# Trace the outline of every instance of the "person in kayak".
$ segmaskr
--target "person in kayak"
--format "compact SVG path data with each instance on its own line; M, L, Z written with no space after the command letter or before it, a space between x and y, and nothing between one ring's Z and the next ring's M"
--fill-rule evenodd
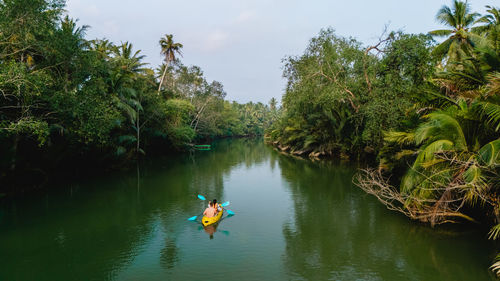
M213 207L215 208L217 212L221 211L222 209L220 205L221 204L218 204L216 199L213 199L212 204L213 202Z
M204 210L203 215L207 217L208 218L214 217L215 216L217 211L216 210L213 205L213 202L210 202L209 205L209 207L205 209L205 212Z

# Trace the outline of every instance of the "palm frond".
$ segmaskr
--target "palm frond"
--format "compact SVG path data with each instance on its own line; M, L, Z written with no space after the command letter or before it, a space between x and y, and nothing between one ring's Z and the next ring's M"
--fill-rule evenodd
M500 72L495 72L497 73L493 73L490 75L488 77L487 91L489 96L500 95Z
M453 40L451 37L435 47L432 51L432 55L438 57L438 58L442 58L446 56L448 53L453 42Z
M449 6L442 6L440 10L438 10L438 12L436 16L436 19L441 23L449 26L453 26L453 27L457 25L457 23L452 11Z
M442 30L438 30L430 31L429 34L433 36L444 37L444 36L448 36L453 33L453 30L444 29Z
M478 102L474 104L481 112L481 113L487 120L488 124L489 124L495 128L495 132L500 130L500 104L493 103L489 102L486 102L482 101L484 102Z
M493 166L500 165L500 139L498 139L488 143L481 148L478 153L479 159L485 164L489 166Z
M396 143L402 145L410 145L415 143L415 134L412 132L400 132L390 131L384 133L384 140L390 142Z
M497 240L500 235L500 224L497 224L490 229L488 239ZM500 256L500 255L495 258L498 260L499 260Z
M415 163L417 163L420 165L431 160L435 160L435 155L438 153L452 149L454 147L454 143L452 141L444 139L442 139L433 142L426 146L425 147L419 154Z
M465 150L467 147L465 136L459 122L453 117L447 113L443 112L434 112L423 116L430 121L428 121L422 124L416 129L415 134L415 140L417 145L421 144L428 141L433 141L437 138L451 141L455 148Z
M415 155L413 154L417 153L413 150L403 150L395 154L394 158L397 160L399 160L403 158L403 157Z
M466 183L467 187L465 196L464 196L467 201L473 204L479 200L479 196L488 186L486 182L485 178L481 169L477 164L473 164L463 173L463 177Z

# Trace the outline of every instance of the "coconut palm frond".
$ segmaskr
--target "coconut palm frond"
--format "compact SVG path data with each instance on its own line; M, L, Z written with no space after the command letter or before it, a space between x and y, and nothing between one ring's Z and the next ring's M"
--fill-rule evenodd
M452 43L453 43L453 40L450 38L438 45L433 49L432 54L433 55L440 58L445 56L449 51Z
M433 36L441 37L448 36L453 33L453 30L444 29L442 30L438 30L430 31L429 34Z
M486 165L491 166L495 166L500 165L500 139L498 139L488 143L481 148L478 153L479 159L480 161Z
M500 237L500 224L497 224L490 229L488 239L496 240L497 239ZM497 263L500 263L500 256L499 254L496 258ZM499 268L497 269L500 269L500 265Z
M415 134L412 132L399 132L391 131L389 132L385 132L384 135L384 140L390 142L396 143L402 145L410 145L414 144L415 140Z
M413 150L403 150L395 154L394 158L397 160L399 160L407 156L411 156L415 155L416 152Z
M487 123L495 128L495 132L500 130L500 104L494 103L493 102L481 101L482 102L477 102L474 104L474 108L478 111L479 111L482 116L487 119Z
M424 118L429 120L418 127L415 132L415 139L417 144L421 144L425 142L432 141L436 138L436 136L440 139L445 139L451 141L457 149L465 150L467 148L465 136L463 132L459 122L455 118L449 114L445 112L439 111L441 112L435 112L425 115Z

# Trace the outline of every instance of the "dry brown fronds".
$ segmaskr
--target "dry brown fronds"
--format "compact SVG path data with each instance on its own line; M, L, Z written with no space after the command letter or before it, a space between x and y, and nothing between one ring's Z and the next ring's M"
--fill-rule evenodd
M380 172L374 169L362 169L354 179L354 183L368 193L374 196L390 210L397 211L412 219L429 223L433 226L437 224L452 223L456 223L464 219L470 221L475 220L459 211L464 206L465 199L463 196L456 196L456 187L452 184L448 185L445 189L440 185L436 183L436 190L442 195L437 199L422 199L410 194L403 194L395 187L389 184L389 179L385 178Z

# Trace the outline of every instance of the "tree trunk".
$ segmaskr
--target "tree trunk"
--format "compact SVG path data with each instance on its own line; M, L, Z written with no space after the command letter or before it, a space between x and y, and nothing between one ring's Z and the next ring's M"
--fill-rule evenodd
M160 82L158 90L158 96L160 93L161 87L163 83L169 64L169 61L167 60L166 66L163 72Z

